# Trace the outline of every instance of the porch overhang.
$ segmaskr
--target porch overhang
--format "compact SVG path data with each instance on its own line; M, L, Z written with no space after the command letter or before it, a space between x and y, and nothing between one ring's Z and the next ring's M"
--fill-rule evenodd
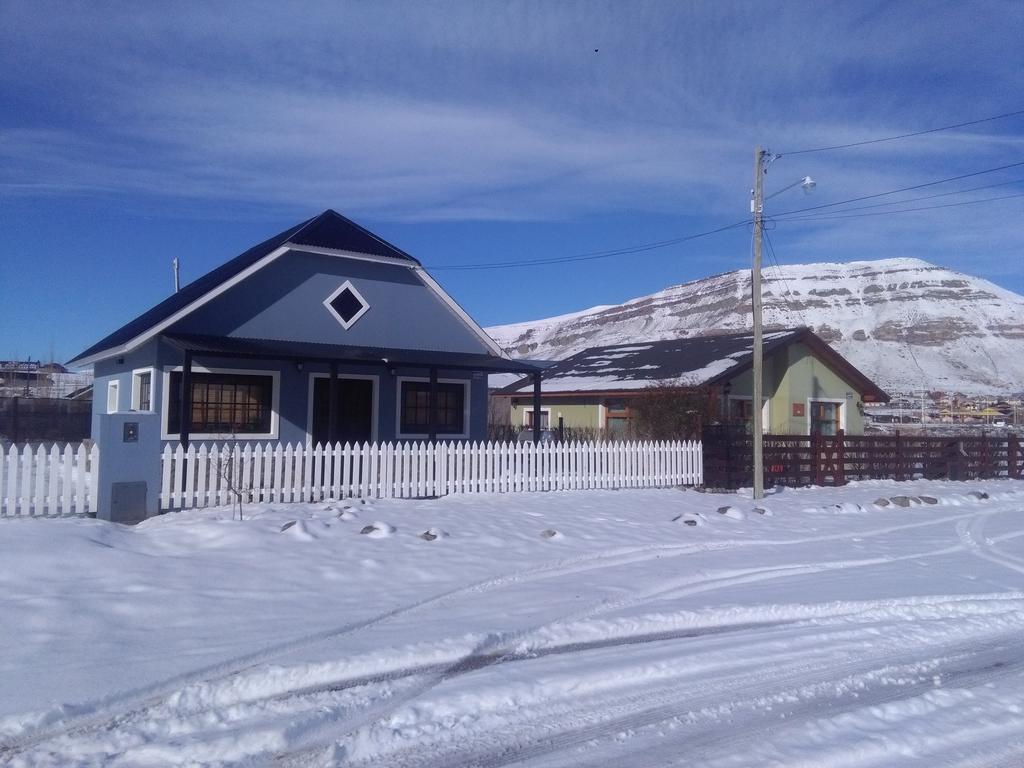
M331 404L335 403L335 390L339 364L378 365L392 371L396 368L418 368L427 370L430 378L430 438L433 442L437 438L438 370L458 370L494 373L515 373L532 375L534 383L534 402L539 413L541 371L551 363L518 360L481 353L365 347L290 341L181 334L163 334L162 339L182 352L184 361L182 377L180 407L180 443L185 446L189 444L192 364L197 357L270 360L300 363L319 362L327 364L330 369ZM328 418L332 437L336 427L334 405ZM540 442L539 418L534 426L534 442Z
M325 344L293 341L210 336L189 334L165 334L161 337L176 348L193 356L210 356L226 358L275 360L294 362L316 362L430 369L482 371L492 373L538 374L551 364L547 361L515 360L482 353L398 349Z

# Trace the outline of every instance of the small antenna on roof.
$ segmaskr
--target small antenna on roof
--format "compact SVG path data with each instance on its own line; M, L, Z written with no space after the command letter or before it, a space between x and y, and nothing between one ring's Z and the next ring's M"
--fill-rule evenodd
M174 281L174 291L175 293L179 292L180 288L179 269L179 261L177 257L174 257L172 261L172 265Z

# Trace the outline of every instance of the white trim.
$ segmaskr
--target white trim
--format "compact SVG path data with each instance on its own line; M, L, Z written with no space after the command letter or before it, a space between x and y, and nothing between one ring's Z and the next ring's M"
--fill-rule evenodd
M413 270L428 288L432 289L449 308L485 345L495 355L505 359L510 358L487 333L456 303L420 264L402 259L394 259L293 243L289 241L266 255L253 264L212 289L208 292L119 347L113 347L83 358L69 361L76 366L86 366L110 357L127 354L140 346L167 328L206 304L269 264L290 250L399 265Z
M847 400L841 398L807 397L805 406L806 412L806 434L811 435L811 420L812 414L811 407L811 403L815 402L839 404L839 428L845 433L847 427L846 423L847 419L846 408Z
M370 305L350 280L346 280L340 286L323 301L323 304L333 317L347 330L359 320L369 309ZM331 303L342 293L348 289L360 302L363 306L353 316L350 320L346 321L335 309Z
M405 433L401 431L402 391L402 383L407 381L418 382L429 382L429 377L397 376L396 381L395 412L396 410L395 431L396 439L429 439L429 433ZM465 379L439 378L437 383L462 384L464 388L464 407L463 412L464 428L461 434L444 433L438 433L438 439L469 439L471 430L470 419L471 380Z
M411 269L419 266L417 262L408 259L382 256L345 250L328 248L319 246L312 246L288 241L283 245L293 251L301 251L318 255L323 255L396 265Z
M286 246L281 246L267 254L252 265L228 279L175 313L156 324L120 347L109 349L78 360L70 361L77 366L88 365L115 355L122 355L132 351L165 329L206 304L232 287L274 261L289 250Z
M371 380L373 384L371 435L371 442L377 443L378 437L378 424L380 381L380 375L339 373L337 379L348 379ZM330 378L330 373L309 373L307 409L306 436L306 445L312 444L312 432L315 378Z
M157 375L156 367L144 367L131 370L131 410L136 411L141 411L140 406L141 388L139 382L139 377L146 373L150 373L150 405L146 412L154 412L155 390Z
M522 426L529 426L527 416L528 413L533 413L533 404L524 405L522 419ZM547 428L551 428L551 408L542 406L540 410L542 418L545 413L548 415L548 427L542 427L542 429Z
M444 290L426 271L422 266L415 266L414 270L424 283L436 293L454 314L466 324L494 354L504 359L510 358L498 345Z
M607 411L606 406L602 403L598 403L598 420L597 429L605 429L606 427Z
M119 380L115 380L107 381L107 392L106 413L116 413L119 409Z
M269 433L238 434L208 433L189 433L190 440L276 440L279 436L280 371L274 370L222 368L210 368L192 365L192 373L213 373L264 376L272 377L271 428ZM168 432L170 377L171 372L181 372L184 366L165 366L162 371L161 416L161 440L180 440L180 434Z

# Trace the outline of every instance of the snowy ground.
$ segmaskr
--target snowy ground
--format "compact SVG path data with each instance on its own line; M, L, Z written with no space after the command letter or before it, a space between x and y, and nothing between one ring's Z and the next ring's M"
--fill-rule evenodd
M760 515L749 498L674 490L467 496L435 500L248 507L244 523L219 509L168 515L129 529L91 520L3 520L0 527L0 762L14 766L312 765L401 766L1017 766L1024 757L1024 481L861 483L838 489L788 490L769 496ZM876 506L875 500L903 496L911 506Z

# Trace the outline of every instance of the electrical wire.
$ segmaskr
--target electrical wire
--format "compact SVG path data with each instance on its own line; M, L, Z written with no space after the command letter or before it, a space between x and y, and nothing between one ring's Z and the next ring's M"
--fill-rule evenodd
M805 154L851 148L875 144L940 132L984 123L1016 116L1024 115L1024 110L1018 110L980 119L929 129L880 138L847 143L792 151L781 153L777 156Z
M482 264L448 265L429 266L429 270L476 270L506 268L527 267L539 265L556 264L580 261L586 261L644 252L668 247L748 225L751 220L745 219L738 222L702 232L677 238L611 250L585 253L569 256L487 263Z
M875 207L869 206L843 209L816 216L803 216L797 215L929 187L1017 167L1024 166L1023 161L901 188L826 204L787 211L765 218L764 222L766 231L777 222L823 220L893 213L906 213L930 209L990 202L1022 196L1018 194L950 204L870 213L853 214L846 211ZM433 271L461 271L518 268L587 261L646 252L664 248L750 225L753 221L749 218L720 227L686 236L603 251L588 252L567 256L472 264L452 264L432 265L427 268ZM1022 180L1012 181L880 204L878 205L898 205L917 200L956 194L1015 183Z
M1024 183L1024 178L1009 181L983 185L946 192L908 198L887 202L875 203L863 206L857 206L841 209L843 213L851 211L864 210L886 206L899 205L914 202L962 194L970 192L1001 187Z
M806 320L801 310L790 306L790 297L796 296L786 277L776 254L772 240L766 231L764 231L764 238L768 248L769 255L775 266L779 276L786 287L787 295L783 297L784 306L791 314L795 314L799 322L798 325L803 326L807 325Z
M844 211L829 212L818 215L798 216L793 216L780 220L784 222L813 221L825 221L849 218L855 218L915 212L954 207L984 203L1024 197L1024 192L1008 195L985 198L973 200L919 207L862 213L848 213Z
M1014 163L983 170L937 180L883 192L851 198L846 200L782 212L774 215L776 219L783 216L825 209L862 201L929 187L941 184L996 172L1017 167L1024 166L1024 160Z

